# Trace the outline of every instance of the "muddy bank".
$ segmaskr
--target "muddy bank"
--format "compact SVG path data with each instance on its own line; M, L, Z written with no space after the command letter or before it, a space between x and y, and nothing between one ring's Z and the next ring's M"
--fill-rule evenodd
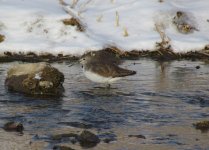
M156 49L155 51L141 50L133 50L129 52L126 52L117 48L113 47L111 47L100 50L101 52L108 53L112 55L114 55L121 59L130 59L130 60L142 58L150 58L156 60L166 60L164 61L173 60L185 59L188 60L205 60L209 59L209 48L207 45L203 50L197 51L193 51L185 53L174 53L169 47ZM48 54L50 53L38 55L32 52L26 54L22 53L18 53L4 52L4 54L0 56L0 62L11 62L15 61L32 62L43 62L41 61L50 62L55 62L72 61L76 61L81 57L79 56L68 55L58 54L59 55Z
M74 56L68 55L59 54L55 56L56 55L48 54L44 54L38 55L32 52L30 53L25 54L21 53L14 53L8 52L4 52L4 54L0 56L0 62L11 62L15 61L32 62L51 62L68 61L73 61L78 60L78 57Z

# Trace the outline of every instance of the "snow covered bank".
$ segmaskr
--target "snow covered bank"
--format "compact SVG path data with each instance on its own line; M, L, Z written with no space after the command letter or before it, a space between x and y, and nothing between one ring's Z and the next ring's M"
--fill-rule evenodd
M128 0L109 0L105 1L99 0L69 0L63 1L69 6L62 6L58 0L0 0L0 34L5 36L4 41L0 43L0 50L2 54L6 51L27 53L28 52L33 52L39 54L45 53L69 55L81 55L85 52L91 50L99 50L105 47L114 46L126 51L137 50L156 50L156 42L161 42L162 40L158 31L156 31L156 25L160 26L161 30L167 37L174 52L185 52L203 49L207 45L209 44L209 15L208 11L209 5L209 0L203 0L199 1L193 0L162 0L162 3L157 0ZM185 34L179 32L172 21L178 11L185 12L188 16L192 24L197 30L191 33ZM70 10L84 24L86 29L85 32L78 31L75 26L71 26L63 24L63 20L72 17L64 10Z

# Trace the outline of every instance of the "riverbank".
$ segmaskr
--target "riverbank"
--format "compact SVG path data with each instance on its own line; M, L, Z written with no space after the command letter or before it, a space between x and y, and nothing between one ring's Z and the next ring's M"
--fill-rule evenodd
M119 48L110 47L99 51L104 52L106 52L116 56L117 57L121 59L134 60L145 58L162 61L179 60L200 60L207 61L209 58L209 48L206 47L206 48L200 51L196 51L183 53L175 53L171 50L161 49L153 51L139 51L135 50L131 51L124 51L117 49ZM31 52L26 54L21 53L17 53L5 52L4 55L0 55L0 62L11 62L15 61L32 62L54 62L73 61L77 61L82 55L80 56L66 55L61 54L55 55L48 53L43 54L39 55L36 54ZM87 51L90 52L92 51Z

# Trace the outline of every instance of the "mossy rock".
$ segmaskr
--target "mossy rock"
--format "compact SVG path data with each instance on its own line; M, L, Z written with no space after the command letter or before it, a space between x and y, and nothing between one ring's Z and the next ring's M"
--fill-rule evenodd
M0 43L4 41L5 40L5 36L1 34L0 35Z
M64 89L62 85L64 81L64 75L57 69L46 63L30 63L26 64L19 64L9 69L7 73L7 77L5 81L5 84L8 88L8 90L25 93L25 94L40 95L61 95L64 90Z

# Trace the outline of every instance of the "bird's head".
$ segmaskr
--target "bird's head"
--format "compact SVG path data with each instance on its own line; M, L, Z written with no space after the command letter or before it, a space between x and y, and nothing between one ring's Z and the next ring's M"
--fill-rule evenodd
M91 52L89 53L88 53L84 55L80 58L79 62L83 65L93 60L93 58L95 55L95 53Z

